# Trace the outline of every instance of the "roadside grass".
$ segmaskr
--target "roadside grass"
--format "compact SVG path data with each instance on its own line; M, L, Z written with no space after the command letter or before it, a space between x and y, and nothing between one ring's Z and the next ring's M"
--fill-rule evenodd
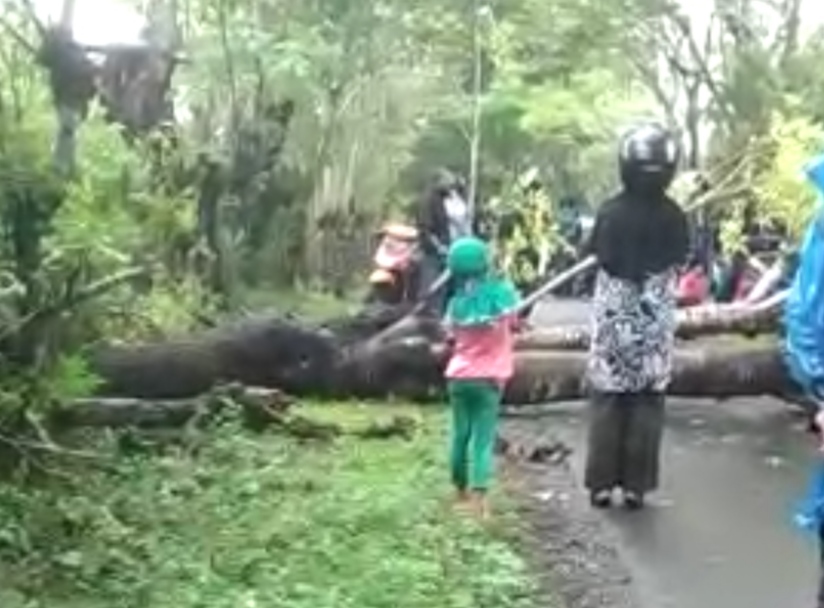
M302 413L352 428L398 412L417 418L421 425L414 439L365 440L349 436L323 443L302 441L274 434L250 434L230 420L186 443L132 456L118 455L111 471L84 469L46 483L0 485L0 607L9 608L530 608L533 589L527 568L512 546L505 497L495 497L500 514L490 526L452 515L445 471L445 425L442 412L397 404L387 408L351 404L308 405Z

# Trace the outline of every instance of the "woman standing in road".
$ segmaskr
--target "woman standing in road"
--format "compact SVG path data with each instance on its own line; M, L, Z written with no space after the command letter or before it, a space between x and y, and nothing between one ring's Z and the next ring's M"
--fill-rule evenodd
M619 155L620 176L624 188L600 207L589 246L590 252L596 256L598 270L593 306L593 331L587 377L592 391L588 454L585 481L593 506L605 508L611 505L613 489L621 488L627 508L643 508L645 495L658 485L659 454L663 428L665 391L670 380L676 310L675 281L678 267L684 263L689 246L688 223L684 212L666 193L677 169L678 147L673 136L658 124L647 124L630 131L622 140Z

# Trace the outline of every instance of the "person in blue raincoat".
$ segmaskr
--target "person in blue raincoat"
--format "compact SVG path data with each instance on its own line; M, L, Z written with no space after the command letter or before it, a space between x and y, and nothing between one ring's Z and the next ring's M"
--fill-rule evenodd
M818 608L824 608L824 154L810 162L804 172L819 195L819 206L807 230L799 255L798 266L788 297L785 309L785 361L792 377L800 385L811 404L813 425L819 437L821 454L814 466L808 492L795 515L797 525L816 533L818 537L821 569L817 603Z

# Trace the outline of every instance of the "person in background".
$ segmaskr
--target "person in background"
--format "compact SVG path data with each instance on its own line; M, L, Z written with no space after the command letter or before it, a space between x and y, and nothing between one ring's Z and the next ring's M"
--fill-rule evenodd
M577 198L572 196L564 196L559 201L557 208L557 218L558 230L561 237L574 247L578 247L581 241L583 230L581 222L581 209L583 205L579 202Z
M515 309L520 298L512 284L493 273L489 249L485 242L474 237L461 237L453 243L448 251L447 266L454 280L454 292L447 305L446 324L451 336L452 350L445 372L452 415L450 459L451 479L456 491L458 507L467 506L482 518L488 515L487 492L493 472L494 451L499 410L503 390L514 371L514 348L513 329L519 324Z
M692 242L690 255L692 263L700 265L705 275L709 276L711 269L712 263L716 256L718 235L717 227L713 226L704 209L700 209L695 212L695 219L691 227L691 237Z
M597 274L593 307L593 330L587 374L591 391L591 412L585 480L592 506L603 508L611 506L613 489L622 489L625 507L633 509L643 508L645 495L658 487L659 454L663 428L665 391L670 380L676 309L675 283L679 267L686 261L689 245L689 229L685 213L666 193L676 171L679 154L674 137L663 127L656 124L646 124L631 130L620 142L619 162L622 190L600 206L588 249L597 259Z
M727 303L735 301L744 291L748 265L747 260L747 255L742 251L735 251L727 259L722 261L718 269L714 292L716 302Z
M428 294L429 290L445 270L445 259L451 242L455 239L473 234L473 218L463 185L460 180L446 170L441 170L437 175L432 186L418 206L416 224L419 234L422 256L419 267L418 284L418 300L427 299L427 311L441 315L446 289L441 289L438 294Z
M692 307L702 304L708 300L710 296L710 279L706 273L705 266L697 255L694 254L690 256L686 265L683 269L677 284L677 296L676 300L679 307Z

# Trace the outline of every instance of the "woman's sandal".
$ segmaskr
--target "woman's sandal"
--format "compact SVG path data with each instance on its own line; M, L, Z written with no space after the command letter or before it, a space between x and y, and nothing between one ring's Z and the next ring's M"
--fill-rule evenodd
M635 511L643 509L645 505L644 495L640 493L630 492L624 492L624 506L629 510Z
M600 509L606 509L612 506L612 492L608 490L601 490L597 491L590 492L590 503L592 507Z

